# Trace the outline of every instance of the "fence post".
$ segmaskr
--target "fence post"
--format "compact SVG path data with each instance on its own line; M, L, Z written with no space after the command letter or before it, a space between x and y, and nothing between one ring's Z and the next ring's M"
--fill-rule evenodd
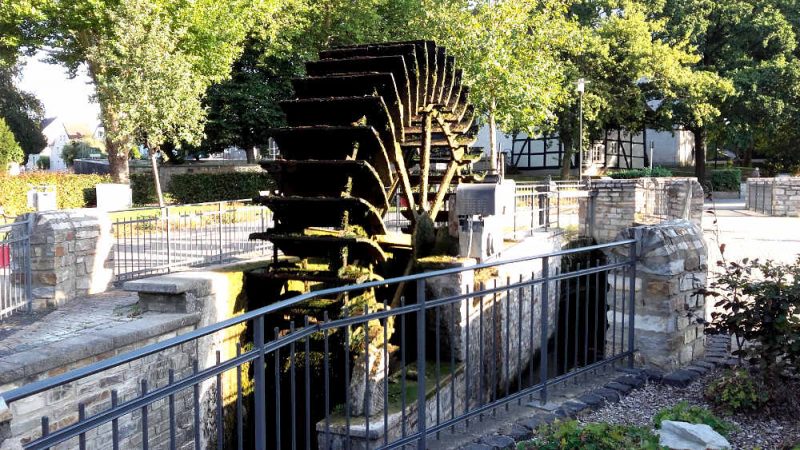
M540 347L540 382L542 387L540 391L540 401L543 406L547 401L547 384L549 368L548 367L548 328L549 286L550 282L549 277L549 257L545 255L542 259L542 277L543 279L541 295L541 312ZM535 289L532 285L530 289Z
M418 309L417 316L417 361L418 397L417 401L418 413L418 426L419 437L417 446L418 450L426 450L426 410L425 355L426 344L425 337L425 281L422 279L418 279L416 288Z
M27 305L26 309L28 313L32 312L32 269L31 265L32 261L31 248L31 239L34 223L35 213L28 213L25 228L26 237L25 240L25 249L24 251L25 255L23 263L25 270L25 292Z
M221 264L223 257L223 216L222 218L223 212L223 202L218 202L218 228L219 248L218 259Z
M629 311L628 350L629 352L628 367L633 369L634 361L634 349L635 341L634 337L635 329L635 315L636 281L636 265L638 261L638 247L642 244L638 235L635 243L631 243L631 251L629 279L629 288L630 304ZM644 284L641 288L644 289Z
M264 315L255 318L254 345L258 351L258 356L255 361L254 376L255 414L255 450L266 450L266 387L265 360Z
M166 245L167 267L167 273L171 272L172 262L171 254L171 250L170 227L171 229L170 220L169 209L168 205L165 209L165 213L164 215L166 223Z

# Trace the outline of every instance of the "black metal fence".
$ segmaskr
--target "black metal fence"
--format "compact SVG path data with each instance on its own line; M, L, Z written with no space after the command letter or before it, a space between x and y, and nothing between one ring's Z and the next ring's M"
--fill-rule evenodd
M0 224L0 320L18 310L26 308L30 309L32 296L31 289L31 260L30 237L33 215L24 215L16 222L5 224Z
M772 215L773 211L774 185L774 179L756 179L750 178L747 184L747 209L755 211L767 215Z
M203 266L228 262L238 258L247 258L270 254L272 247L269 242L249 240L250 233L265 231L271 225L272 215L266 207L254 204L248 200L232 202L221 202L190 204L157 208L143 208L112 212L112 229L114 237L113 258L115 280L119 282L165 273L183 268Z
M546 402L553 386L615 365L633 363L635 240L599 245L312 292L279 301L207 327L1 394L0 398L14 409L18 403L35 404L35 398L93 386L90 398L68 409L49 410L41 420L41 431L32 432L24 448L42 450L59 444L81 448L306 448L426 448L426 441L445 438L457 428L511 403ZM125 395L116 391L120 385L96 383L115 373L134 382ZM234 352L203 344L214 336L225 335L228 343L237 329ZM461 293L437 294L432 280L455 279ZM149 361L164 375L156 382L146 376ZM396 305L387 300L398 286L406 286ZM500 277L502 282L480 282Z

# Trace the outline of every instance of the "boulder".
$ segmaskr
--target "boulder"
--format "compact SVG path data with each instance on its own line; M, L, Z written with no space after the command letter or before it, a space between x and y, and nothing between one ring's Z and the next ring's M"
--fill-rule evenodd
M715 431L710 426L703 424L693 424L685 422L671 421L666 420L662 422L661 429L656 431L660 437L659 445L678 450L705 450L730 449L731 445L724 437Z

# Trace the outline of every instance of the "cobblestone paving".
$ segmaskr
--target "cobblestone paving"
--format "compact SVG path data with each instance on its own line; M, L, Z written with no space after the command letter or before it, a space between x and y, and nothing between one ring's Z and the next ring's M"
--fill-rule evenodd
M136 320L138 315L135 305L137 298L135 293L116 290L73 300L56 310L29 314L22 312L16 313L0 322L0 357L27 351L86 333L110 328L125 322Z

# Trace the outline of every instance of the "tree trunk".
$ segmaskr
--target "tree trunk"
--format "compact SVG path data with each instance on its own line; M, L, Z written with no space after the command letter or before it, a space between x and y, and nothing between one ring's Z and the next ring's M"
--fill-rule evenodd
M257 163L256 158L256 148L253 146L248 146L246 149L246 155L247 163L249 164L253 164Z
M743 166L746 167L751 167L752 165L752 160L754 147L753 144L748 144L746 148L744 149L743 162Z
M492 99L489 112L489 144L490 150L489 155L490 161L490 171L496 174L498 169L497 164L497 147L496 136L497 130L495 116L496 103L494 99Z
M572 147L573 141L572 137L569 133L559 132L559 139L564 149L561 164L561 175L562 179L569 179L571 176L571 159L574 153Z
M702 186L705 184L706 168L706 132L704 128L698 128L690 130L694 133L695 143L694 147L695 153L695 175Z
M129 183L129 176L128 151L126 146L110 138L106 139L106 148L108 156L110 173L113 182L118 183L125 184Z
M150 152L151 167L153 172L153 178L159 204L159 207L164 207L165 203L164 204L163 193L161 187L160 178L158 169L157 158L157 149L151 149Z

